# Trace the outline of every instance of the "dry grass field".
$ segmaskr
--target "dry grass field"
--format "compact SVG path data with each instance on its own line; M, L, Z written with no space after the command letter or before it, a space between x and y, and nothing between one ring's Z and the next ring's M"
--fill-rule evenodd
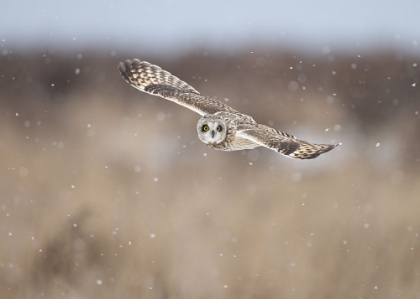
M102 51L62 52L49 49L35 53L17 51L0 57L0 298L62 298L77 299L104 298L242 298L306 298L315 299L420 298L420 67L418 58L397 51L360 53L307 54L269 49L226 53L210 53L200 49L169 59L136 53L119 53ZM156 63L192 85L203 94L215 97L260 122L286 131L306 140L320 143L343 142L343 146L314 160L305 161L288 159L264 148L239 152L219 152L205 147L196 136L195 127L199 115L162 99L141 93L124 82L117 71L117 62L135 57Z

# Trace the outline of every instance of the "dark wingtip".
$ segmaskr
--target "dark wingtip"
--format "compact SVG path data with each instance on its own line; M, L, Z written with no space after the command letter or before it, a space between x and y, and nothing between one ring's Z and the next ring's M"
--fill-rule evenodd
M131 62L130 60L126 60L124 63L122 62L119 63L118 68L120 72L124 79L128 82L130 82L127 70L129 70L131 66Z
M128 61L129 62L131 66L136 67L140 67L141 63L142 62L138 59L133 59L133 60L132 62L128 60L126 62Z
M341 143L335 143L337 144L332 144L328 145L328 151L329 151L343 144Z
M121 73L124 73L126 70L123 62L121 62L118 64L118 68Z
M340 144L335 144L333 145L328 145L328 147L324 149L324 150L320 152L320 154L328 152L332 150L338 146Z
M339 143L335 144L330 144L325 146L328 146L324 148L316 153L313 153L311 156L303 158L304 159L312 159L317 157L332 150L338 146L342 144L343 143Z

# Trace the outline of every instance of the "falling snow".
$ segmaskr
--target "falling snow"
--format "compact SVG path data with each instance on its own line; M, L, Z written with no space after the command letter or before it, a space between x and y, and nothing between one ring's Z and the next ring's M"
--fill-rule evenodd
M78 273L78 297L88 297L93 291L126 290L128 299L146 291L150 297L233 297L242 290L250 290L249 297L274 298L301 297L314 292L320 298L338 298L345 289L349 298L400 297L414 295L418 273L405 269L406 264L419 270L420 221L415 213L419 208L417 181L420 165L418 137L420 129L418 36L412 34L418 26L409 11L418 11L420 6L414 1L404 14L406 26L376 26L384 40L353 38L353 34L367 35L372 21L357 2L344 16L325 9L285 9L295 21L321 12L359 29L337 42L329 43L328 28L324 26L323 38L305 35L305 41L298 42L300 27L283 25L280 31L261 31L261 18L247 18L241 21L244 5L225 5L221 14L239 17L240 33L232 35L228 27L216 34L201 34L202 28L195 28L198 38L190 39L188 30L176 30L176 21L168 31L161 21L153 29L166 43L157 47L157 38L144 43L144 36L129 41L130 32L137 28L136 18L117 13L122 7L118 2L87 9L79 18L69 17L73 10L59 12L55 6L38 6L32 17L43 14L39 22L51 21L44 33L47 39L29 33L22 37L18 34L19 26L3 26L15 40L0 39L0 96L3 100L0 134L0 146L2 151L0 217L3 239L0 243L0 267L8 282L0 291L13 297L19 292L19 282L30 281L33 273L47 279L52 262L66 267L54 267L58 285L39 278L37 297L71 297L74 279L67 273ZM196 126L199 115L175 104L131 88L119 75L117 62L136 57L155 63L190 84L200 92L253 117L261 123L314 143L330 144L342 142L346 144L316 159L304 161L286 158L261 146L251 150L224 152L208 148L197 139ZM167 20L169 15L199 15L197 7L172 1L158 1L140 9L141 18ZM128 25L120 35L93 29L98 25L107 29L105 11ZM207 23L206 30L215 30L220 13L205 8L202 21ZM68 19L86 25L85 32L61 32ZM323 282L330 272L331 265L340 265L342 275ZM346 259L364 261L367 271L358 271L355 263L342 262ZM271 7L263 11L269 20L279 9ZM354 284L353 273L358 273L363 284ZM253 6L252 15L260 15L262 6ZM23 9L17 15L30 22ZM382 15L382 24L393 15ZM307 283L308 276L319 284ZM372 272L388 274L370 277ZM18 0L13 7L23 8ZM354 18L357 9L362 18ZM382 13L387 7L378 5ZM91 29L99 34L91 37Z
M26 167L21 167L19 170L19 175L23 178L27 176L29 171L28 170Z

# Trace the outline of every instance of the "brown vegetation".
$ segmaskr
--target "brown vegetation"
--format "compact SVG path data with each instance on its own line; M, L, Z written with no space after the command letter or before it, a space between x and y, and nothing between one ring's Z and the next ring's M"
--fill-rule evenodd
M128 53L109 54L93 52L65 53L48 50L44 53L13 53L0 58L0 292L2 298L362 298L417 298L420 294L420 140L420 65L415 65L419 58L394 52L378 52L351 54L335 53L315 56L272 50L222 54L197 51L171 59ZM314 142L344 142L343 146L314 160L304 161L288 159L266 149L237 152L219 152L206 148L197 138L194 128L199 115L158 98L138 92L122 80L117 69L117 62L135 57L156 63L192 85L203 94L216 97L261 122Z

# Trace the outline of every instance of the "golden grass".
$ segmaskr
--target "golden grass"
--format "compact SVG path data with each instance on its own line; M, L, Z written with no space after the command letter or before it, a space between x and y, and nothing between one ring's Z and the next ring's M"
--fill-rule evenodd
M374 129L366 133L354 128L355 120L349 117L342 106L326 106L324 97L315 98L320 107L313 106L314 117L301 117L309 107L296 101L280 112L278 118L287 117L288 130L321 134L309 141L346 140L347 144L312 161L289 160L265 149L227 153L210 150L200 143L195 134L196 115L161 100L137 93L122 81L104 92L94 85L92 89L64 92L64 102L42 102L39 95L30 100L30 94L24 94L17 104L3 103L4 110L0 130L0 191L0 295L5 298L338 298L418 298L420 289L419 229L420 189L414 149L411 156L412 168L391 161L399 147L390 142L374 147L382 132ZM324 127L341 123L342 131L325 133ZM157 121L156 114L165 113L165 121ZM302 126L292 126L293 119L301 120ZM30 101L30 108L24 105L24 98ZM322 114L327 108L330 113L327 118ZM400 123L398 119L389 128ZM274 113L264 119L271 120Z

